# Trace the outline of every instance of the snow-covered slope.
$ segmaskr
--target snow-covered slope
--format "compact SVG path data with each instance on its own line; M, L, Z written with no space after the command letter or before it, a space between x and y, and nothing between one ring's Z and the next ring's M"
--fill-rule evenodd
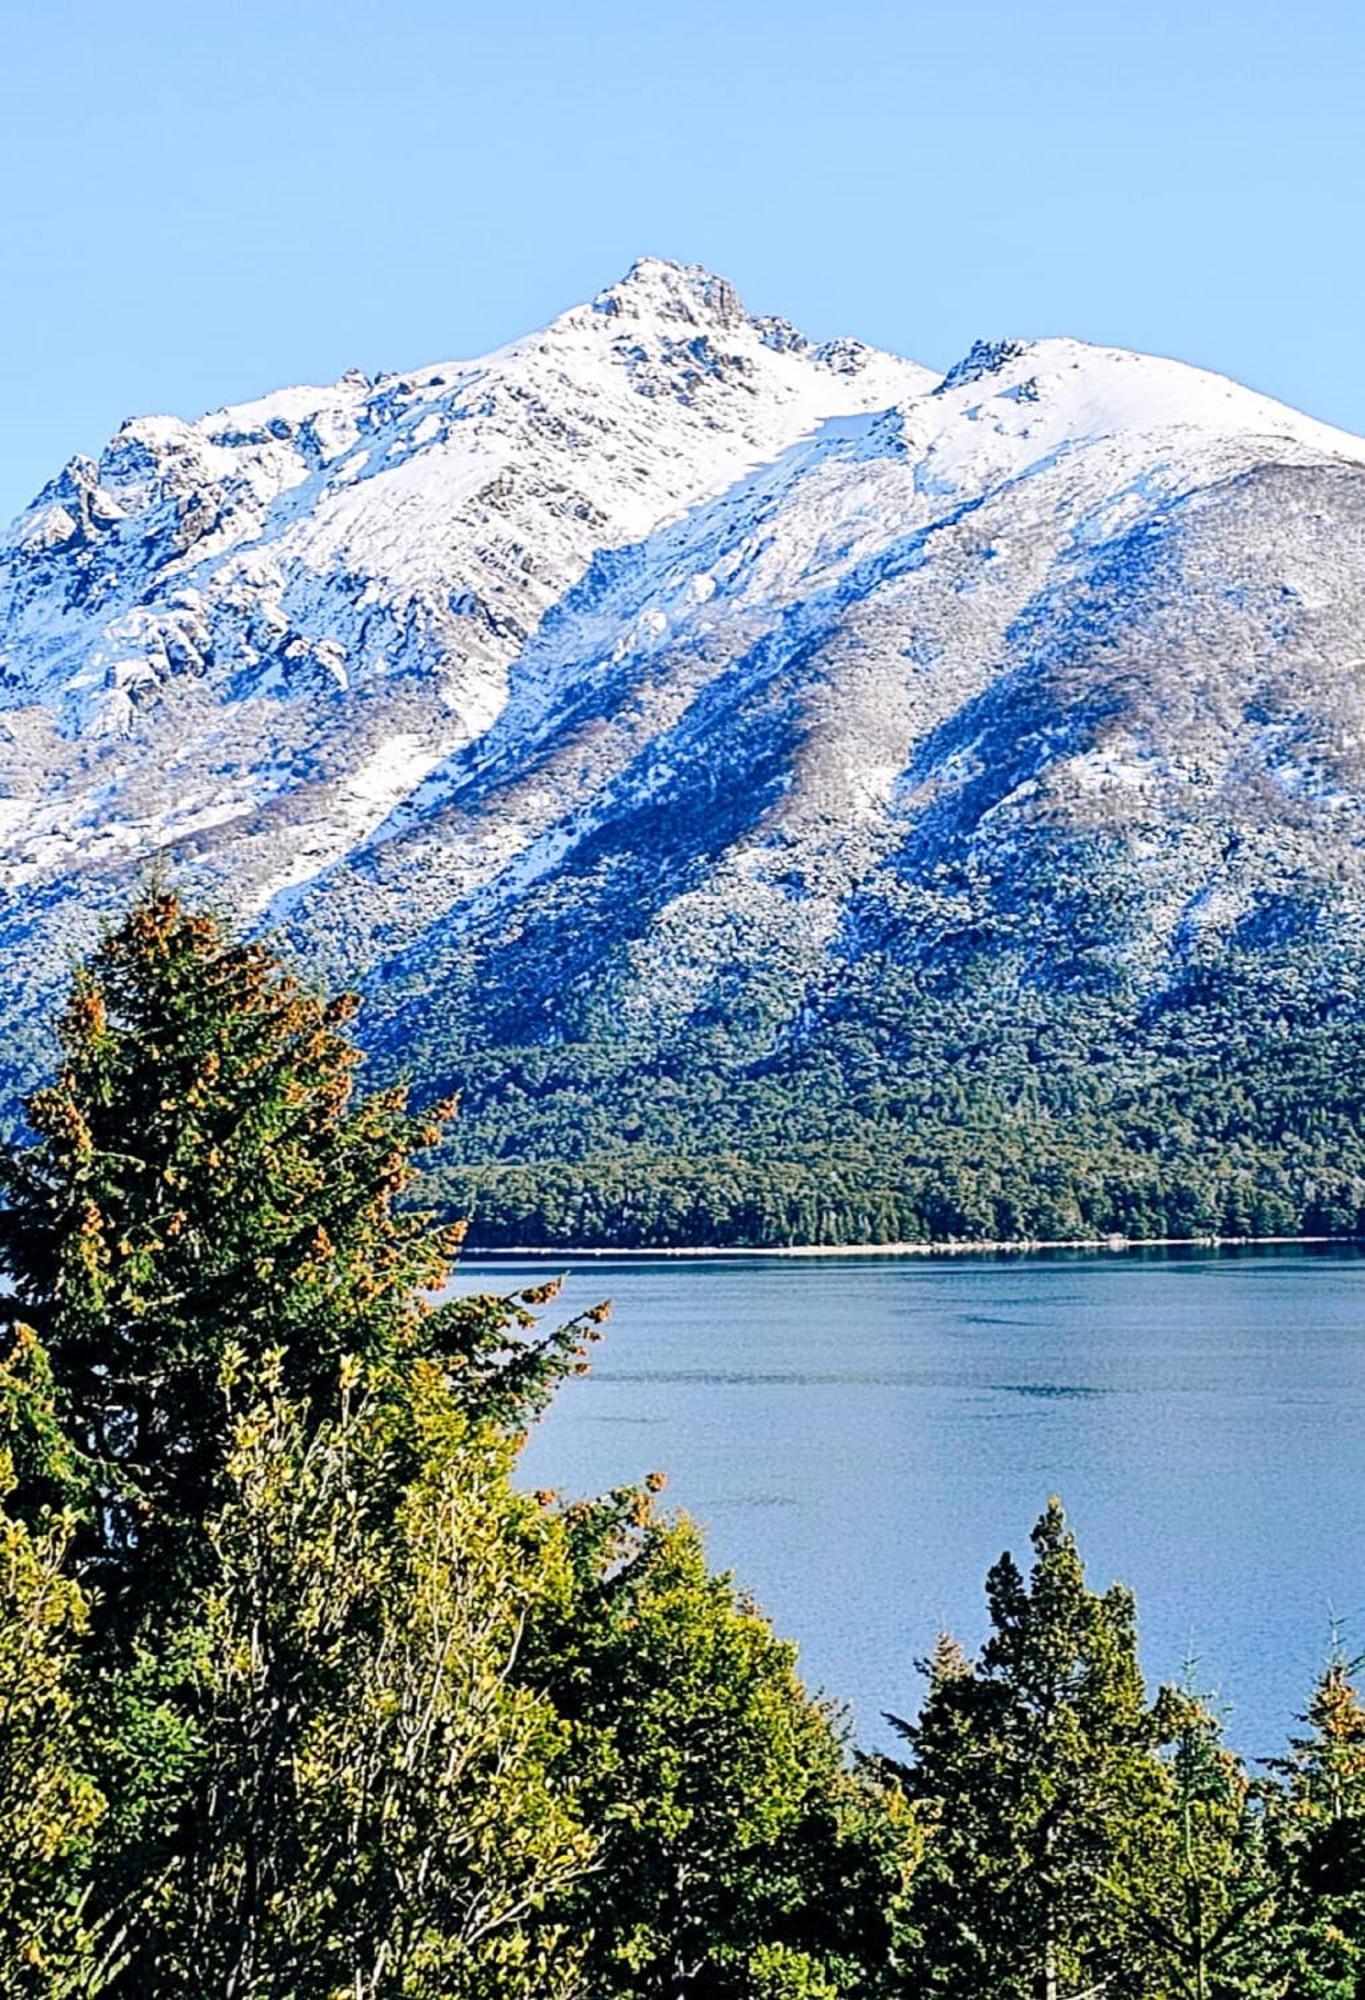
M601 550L634 540L780 451L830 414L876 408L925 386L925 372L847 341L816 350L782 322L750 319L723 280L651 259L588 305L499 354L372 381L354 374L325 389L292 389L188 423L161 417L126 423L98 461L74 460L20 519L0 567L0 699L15 753L4 764L9 881L235 829L242 888L258 898L345 852L451 748L482 733L504 708L508 667L544 615ZM252 837L284 808L290 830L273 862Z
M1065 340L979 345L944 377L846 340L817 348L784 322L750 317L727 284L703 271L647 260L590 304L485 360L279 393L199 420L139 419L45 488L0 553L0 912L18 1009L60 975L67 951L157 853L292 936L325 970L370 984L378 1033L428 1050L448 1032L489 1045L588 1035L661 1045L697 1020L745 1020L770 1045L829 1009L868 953L941 964L987 939L1057 981L1083 963L1156 993L1195 952L1283 933L1291 908L1347 938L1365 934L1365 445L1201 370Z

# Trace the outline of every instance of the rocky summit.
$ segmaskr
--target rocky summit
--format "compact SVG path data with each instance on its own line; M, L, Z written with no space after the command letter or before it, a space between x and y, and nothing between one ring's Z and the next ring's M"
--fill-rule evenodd
M761 1241L1354 1229L1365 1197L1352 1086L1365 964L1365 443L1194 367L1061 339L980 342L944 376L848 339L817 345L701 269L647 259L593 301L490 357L281 392L198 419L137 418L42 491L0 549L0 923L9 973L3 1005L10 1102L48 1056L39 1022L70 963L153 864L286 939L319 975L361 987L375 1074L410 1068L424 1092L463 1088L467 1114L433 1184L494 1241Z

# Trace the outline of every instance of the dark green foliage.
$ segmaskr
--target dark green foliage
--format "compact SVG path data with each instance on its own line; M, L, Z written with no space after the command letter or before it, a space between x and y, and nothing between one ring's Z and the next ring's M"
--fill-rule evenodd
M1335 1907L1302 1874L1312 1815L1300 1792L1315 1787L1324 1752L1322 1736L1297 1747L1288 1787L1259 1786L1224 1744L1211 1710L1188 1690L1164 1689L1148 1707L1137 1663L1132 1600L1121 1588L1097 1596L1087 1589L1074 1542L1054 1501L1033 1530L1034 1562L1027 1581L1006 1555L987 1579L993 1633L976 1663L945 1637L928 1665L929 1692L916 1724L899 1724L912 1756L897 1772L920 1818L925 1850L897 1912L905 1995L962 1999L986 1993L1008 2000L1084 2000L1112 1994L1139 2000L1307 2000L1307 1996L1358 1996L1352 1984L1315 1984L1303 1974L1315 1951L1343 1967L1348 1961ZM1345 1710L1333 1708L1339 1747ZM1288 1954L1298 1938L1298 1977Z
M456 1064L435 1049L435 1073L462 1091L463 1116L428 1183L434 1201L471 1218L471 1240L481 1245L655 1245L1185 1238L1365 1234L1365 1032L1357 999L1323 966L1310 986L1295 961L1264 956L1185 983L1159 1006L1107 989L1040 989L1024 967L995 955L945 983L891 965L865 972L799 1036L751 1034L691 1023L664 1049L601 1039L471 1051Z
M356 1098L359 1051L345 1033L355 1002L315 995L259 944L237 942L217 920L156 889L142 897L81 973L60 1024L60 1073L26 1107L34 1142L11 1151L2 1165L9 1205L0 1213L0 1261L48 1353L63 1418L92 1473L85 1518L102 1588L116 1607L132 1590L166 1589L200 1546L191 1530L221 1495L220 1360L232 1348L255 1360L278 1351L289 1391L305 1398L330 1393L343 1355L383 1366L412 1351L440 1353L457 1365L468 1410L514 1424L532 1411L581 1342L583 1327L528 1343L529 1316L496 1300L431 1307L427 1298L447 1280L461 1233L402 1203L416 1149L439 1138L439 1115L412 1118L399 1087Z
M929 1694L916 1724L898 1724L913 1754L899 1773L931 1830L924 1863L913 1883L905 1918L925 1967L923 1992L959 1998L988 1992L1000 2000L1045 2000L1090 1989L1135 1996L1150 1992L1149 1969L1135 1951L1122 1904L1143 1870L1165 1783L1137 1660L1133 1600L1117 1587L1100 1596L1088 1591L1074 1539L1055 1500L1033 1530L1034 1561L1028 1579L1005 1554L986 1583L993 1632L975 1665L944 1641L931 1664Z

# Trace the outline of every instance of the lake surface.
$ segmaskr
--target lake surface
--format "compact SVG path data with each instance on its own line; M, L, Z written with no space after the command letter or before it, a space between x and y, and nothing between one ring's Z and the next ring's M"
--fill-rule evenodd
M914 1666L945 1624L972 1646L985 1634L983 1575L1004 1546L1027 1558L1027 1531L1051 1492L1064 1498L1095 1586L1120 1578L1138 1591L1144 1665L1152 1682L1176 1677L1195 1655L1198 1681L1227 1705L1229 1738L1249 1756L1274 1754L1307 1696L1336 1616L1353 1651L1365 1651L1365 1257L1346 1249L993 1257L468 1261L459 1289L498 1290L564 1268L568 1309L608 1296L616 1307L590 1376L568 1383L525 1450L524 1482L587 1494L664 1470L670 1498L704 1522L713 1559L748 1583L780 1630L799 1641L806 1680L852 1705L862 1741L887 1741L881 1711L914 1712L922 1686Z

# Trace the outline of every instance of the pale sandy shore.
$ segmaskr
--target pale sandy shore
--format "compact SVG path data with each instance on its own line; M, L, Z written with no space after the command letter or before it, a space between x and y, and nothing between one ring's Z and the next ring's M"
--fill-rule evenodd
M464 1256L492 1260L528 1258L631 1261L880 1257L919 1258L1030 1254L1072 1250L1119 1254L1159 1248L1256 1248L1276 1246L1354 1245L1362 1240L1354 1237L1302 1236L1210 1236L1146 1239L1111 1236L1098 1238L989 1240L772 1246L753 1248L714 1246L619 1248L596 1246L507 1246L492 1248L470 1245Z

